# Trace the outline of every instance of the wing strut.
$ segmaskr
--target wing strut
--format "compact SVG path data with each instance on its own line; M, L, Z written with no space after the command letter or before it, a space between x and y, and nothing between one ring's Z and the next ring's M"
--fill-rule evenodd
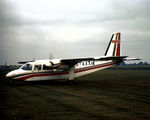
M71 66L70 65L69 72L69 80L74 80L75 76L75 65Z

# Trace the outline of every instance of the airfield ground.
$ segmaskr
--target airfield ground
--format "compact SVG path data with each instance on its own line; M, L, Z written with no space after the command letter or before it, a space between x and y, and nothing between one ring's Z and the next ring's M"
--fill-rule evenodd
M101 71L97 72L90 75L84 76L77 79L75 85L70 85L65 81L52 81L16 83L17 85L14 87L10 87L7 83L9 82L4 77L8 70L1 70L0 73L0 120L54 120L150 120L150 70L144 70L112 69L108 69Z

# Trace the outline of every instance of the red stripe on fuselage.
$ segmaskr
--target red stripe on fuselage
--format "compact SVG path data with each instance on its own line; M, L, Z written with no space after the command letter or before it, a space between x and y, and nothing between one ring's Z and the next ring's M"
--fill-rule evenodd
M68 74L68 72L64 72L62 73L44 73L36 74L32 74L21 77L17 78L19 80L24 80L34 77L49 76L56 75L61 75Z

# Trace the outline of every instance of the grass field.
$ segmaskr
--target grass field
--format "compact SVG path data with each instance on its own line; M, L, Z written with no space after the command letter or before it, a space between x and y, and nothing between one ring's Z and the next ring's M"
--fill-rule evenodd
M0 79L0 120L32 120L30 119L39 120L150 120L150 70L119 70L105 70L94 73L90 75L84 76L77 79L75 85L70 85L65 81L52 81L16 83L18 84L14 87L7 86L7 81L4 76L9 71L5 70L1 70Z

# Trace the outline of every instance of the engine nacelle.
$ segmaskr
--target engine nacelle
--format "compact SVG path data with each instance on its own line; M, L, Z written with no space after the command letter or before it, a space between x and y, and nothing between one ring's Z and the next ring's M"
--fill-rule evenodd
M55 65L58 64L60 64L60 59L53 59L49 61Z
M53 65L54 64L50 62L45 64L44 65L48 67L52 67Z
M44 64L48 67L54 67L60 64L60 60L58 59L54 59L50 60L47 64Z

